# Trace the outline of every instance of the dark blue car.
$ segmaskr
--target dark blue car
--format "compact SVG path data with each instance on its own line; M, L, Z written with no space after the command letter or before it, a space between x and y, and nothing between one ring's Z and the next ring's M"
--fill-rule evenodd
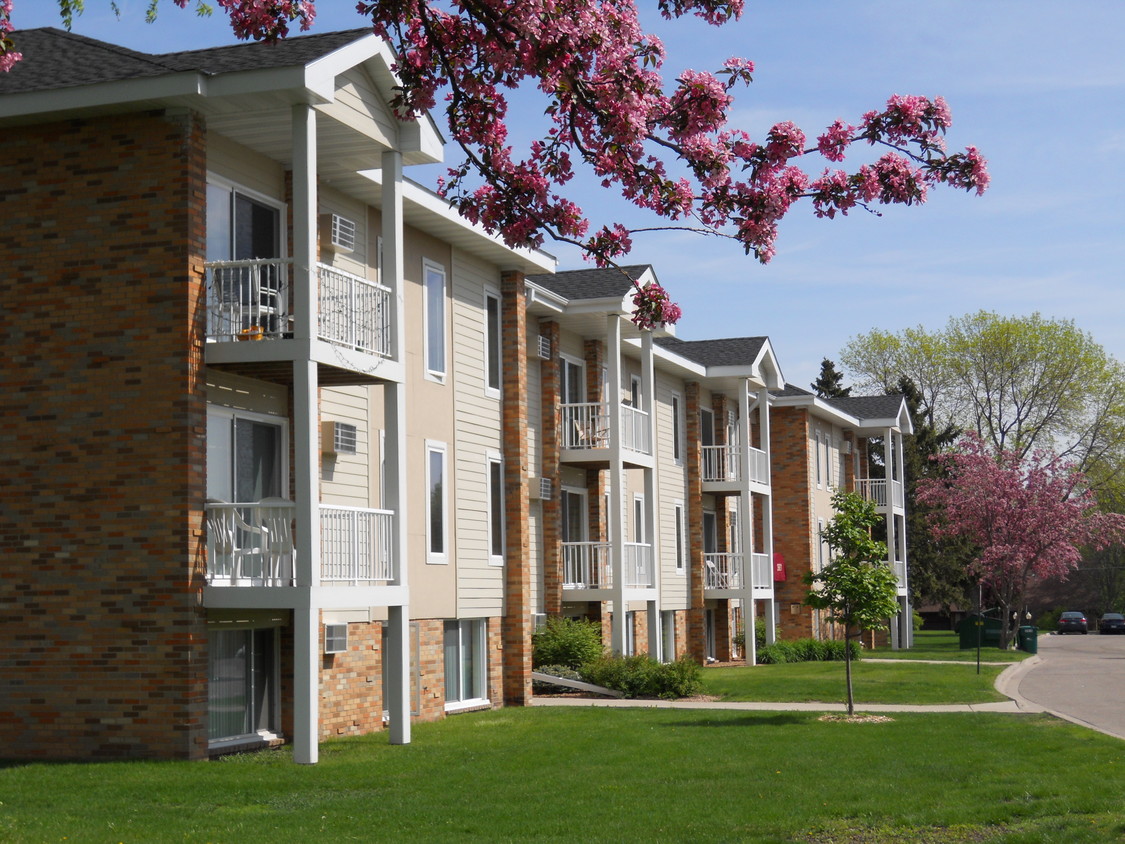
M1076 633L1087 634L1088 630L1087 620L1083 612L1071 611L1066 611L1061 614L1058 623L1057 630L1058 634L1075 632Z
M1118 613L1105 613L1100 619L1098 627L1098 632L1102 634L1121 633L1125 633L1125 615Z

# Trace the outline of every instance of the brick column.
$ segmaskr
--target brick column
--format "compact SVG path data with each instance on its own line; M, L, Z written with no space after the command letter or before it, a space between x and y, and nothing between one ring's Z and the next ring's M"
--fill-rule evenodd
M687 654L701 664L706 660L705 624L703 525L700 419L700 385L696 382L685 383L686 446L687 504L687 521L689 604L687 615Z
M528 492L527 333L523 273L516 271L507 271L501 274L503 390L503 441L506 521L505 596L502 631L504 700L507 705L525 705L531 698L531 614L530 503Z
M560 472L561 376L558 352L560 330L557 322L546 322L539 325L539 335L549 337L552 357L541 365L541 476L550 479L552 484L552 498L542 502L542 519L544 586L544 611L552 615L561 614L562 600L563 562L561 550L561 479Z

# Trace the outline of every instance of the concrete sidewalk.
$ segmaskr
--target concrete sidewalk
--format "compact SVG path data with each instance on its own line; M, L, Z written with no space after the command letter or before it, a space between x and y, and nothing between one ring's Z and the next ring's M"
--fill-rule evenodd
M705 710L847 712L846 703L812 702L744 702L636 699L628 700L601 698L553 697L532 697L531 706L613 707L686 709ZM941 713L966 712L1034 713L1047 711L1041 707L1020 697L1018 693L1019 681L1030 667L1038 662L1039 657L1034 657L1011 665L997 677L995 686L1000 693L1006 695L1010 700L986 703L925 705L855 703L856 712L878 713L899 712Z

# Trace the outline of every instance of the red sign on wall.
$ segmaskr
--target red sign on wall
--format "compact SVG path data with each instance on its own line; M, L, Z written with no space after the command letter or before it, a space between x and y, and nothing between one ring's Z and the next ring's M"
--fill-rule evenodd
M775 582L787 580L786 566L781 552L775 552L773 556L773 570L774 574L773 578Z

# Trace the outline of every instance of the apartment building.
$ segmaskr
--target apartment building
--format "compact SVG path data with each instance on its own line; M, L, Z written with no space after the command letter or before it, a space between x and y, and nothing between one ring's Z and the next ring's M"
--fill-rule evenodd
M498 367L502 274L552 270L549 255L516 253L464 223L443 201L403 179L404 168L440 161L443 140L427 117L400 123L387 109L395 85L386 45L363 30L153 57L48 28L19 33L25 60L0 80L4 278L0 319L6 362L0 373L0 463L7 481L0 490L0 666L0 746L7 757L195 757L289 740L299 762L314 762L322 738L389 727L392 743L409 742L411 720L502 700L502 663L489 657L504 637L502 401Z
M908 587L902 437L914 432L904 397L898 395L823 399L790 384L772 395L772 478L775 524L774 547L780 580L776 581L777 631L780 638L830 638L834 634L820 613L802 604L807 590L802 577L819 571L830 559L830 548L821 538L825 526L834 515L830 497L838 489L852 490L875 503L885 522L881 537L888 544L888 564L894 568L898 581L899 615L891 621L888 639L892 647L910 647L913 641Z

